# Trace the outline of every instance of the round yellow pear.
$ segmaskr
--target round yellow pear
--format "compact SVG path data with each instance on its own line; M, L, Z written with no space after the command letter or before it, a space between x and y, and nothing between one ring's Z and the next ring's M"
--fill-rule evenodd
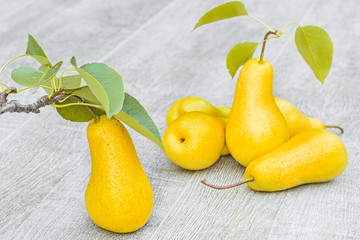
M213 116L217 115L218 112L214 106L205 100L201 98L197 97L187 97L179 100L174 103L170 108L168 112L166 117L166 121L168 126L178 118L182 115L189 112L195 112L193 111L203 112Z
M210 115L219 119L223 123L225 128L229 114L230 114L231 108L226 106L215 107L210 103L202 98L196 97L186 97L181 99L180 99L173 104L170 108L168 112L166 117L166 121L168 126L178 118L183 115L187 113L196 111L206 113ZM221 154L222 156L230 154L230 153L225 143Z
M122 123L113 118L109 120L103 114L97 122L93 120L89 123L87 131L88 139L92 161L92 166L90 178L85 194L85 202L88 213L91 219L100 227L113 232L124 233L133 232L143 227L150 217L153 205L153 192L149 181L141 165L132 140L128 132Z
M217 111L217 117L219 120L223 122L224 126L226 127L227 122L229 114L230 114L231 108L226 106L219 106L221 107L216 107ZM225 156L230 154L230 152L226 144L226 139L224 145L222 152L221 151L221 156Z
M168 127L163 136L162 142L163 142L165 154L170 161L185 169L192 170L197 170L204 169L214 164L218 158L219 158L224 146L225 136L224 124L216 118L203 112L189 112L179 117Z
M225 156L230 154L230 152L226 144L226 141L224 144L223 150L222 148L221 156Z

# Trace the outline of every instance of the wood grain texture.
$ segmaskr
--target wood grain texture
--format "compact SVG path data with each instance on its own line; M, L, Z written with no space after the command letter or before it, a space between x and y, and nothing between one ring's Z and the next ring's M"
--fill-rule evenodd
M183 170L168 161L160 149L156 145L129 129L144 169L152 184L155 196L153 214L146 226L132 234L115 234L99 228L88 218L84 204L84 193L90 172L90 157L86 137L86 124L66 122L51 109L46 109L39 115L25 115L7 114L0 117L0 136L8 136L0 142L0 239L360 239L360 178L359 148L360 100L358 79L360 71L355 63L360 56L358 27L360 22L356 17L349 20L347 16L356 16L360 9L360 1L352 0L342 3L336 0L324 1L244 1L250 13L261 18L271 26L280 27L291 20L305 25L314 24L325 28L333 39L334 47L334 58L331 72L323 87L319 84L308 67L300 57L293 42L294 27L289 27L281 38L267 44L265 56L274 66L274 94L289 100L308 115L322 119L326 124L339 124L346 129L341 137L347 148L349 156L349 166L342 176L328 183L307 185L276 193L264 193L256 192L245 186L225 191L216 191L200 184L200 180L205 177L210 181L220 185L240 181L243 177L244 169L229 156L223 157L211 168L196 172ZM209 9L223 2L215 0L207 1L197 0L189 2L183 0L165 1L115 1L104 3L96 0L71 3L64 1L52 2L44 1L41 8L31 7L32 12L27 15L27 7L14 11L13 3L7 7L15 12L0 17L7 24L1 24L0 31L7 34L6 44L0 43L5 59L26 44L25 33L31 29L50 57L68 58L73 54L78 56L79 63L101 59L120 72L125 82L125 89L139 100L154 119L162 134L166 129L165 116L168 109L177 99L187 96L201 96L216 105L231 105L236 81L231 79L225 68L225 60L228 50L238 42L261 40L266 30L262 25L248 18L236 18L202 27L191 33L192 28L200 16ZM21 97L28 102L35 91ZM38 27L45 19L51 19L42 28ZM23 17L10 22L15 13ZM46 34L53 29L54 35Z

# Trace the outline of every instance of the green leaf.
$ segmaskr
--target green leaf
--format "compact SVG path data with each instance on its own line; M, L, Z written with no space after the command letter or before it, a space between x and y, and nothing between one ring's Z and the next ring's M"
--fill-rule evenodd
M51 68L47 65L44 64L40 66L39 69L39 70L43 72L46 72Z
M58 113L65 119L70 121L77 122L86 122L90 121L93 117L92 116L87 109L83 106L68 106L70 107L58 108L57 109ZM97 99L92 93L88 86L84 86L76 89L64 89L65 93L75 95L83 99L85 103L97 104L98 106L99 102ZM61 105L65 104L79 102L74 98L69 98L62 103L57 103ZM99 116L105 114L105 112L100 109L96 108L92 108L92 109L95 113L95 114Z
M45 72L45 73L39 83L39 85L42 85L47 86L51 88L52 86L51 81L48 81L52 79L53 79L60 69L63 63L62 61L60 62L59 62L52 67L51 68L46 65L42 65L39 69L41 71ZM46 93L50 94L51 92L52 91L46 88L42 88L44 89ZM59 81L56 77L55 83L56 81L56 87L57 85L58 87Z
M332 63L333 49L333 45L331 40L329 36L326 31L319 27L315 26L307 26L301 27L299 26L295 33L295 42L298 50L302 57L305 61L310 67L319 81L323 83L329 72Z
M76 59L74 56L70 59L70 63L74 66L77 66Z
M42 71L30 67L22 66L24 67L20 67L13 70L11 74L11 79L12 77L13 81L19 84L24 86L31 87L37 85L41 80L44 74Z
M240 66L244 65L246 61L248 61L253 55L259 43L253 42L245 42L243 43L239 43L232 47L227 56L226 63L226 65L230 74L233 78Z
M69 107L57 108L56 107L57 112L66 120L72 121L75 122L87 122L91 120L93 118L89 111L83 106L67 106ZM71 103L75 103L79 101L73 98L69 98L64 101L65 102L59 103L56 104L59 105L63 105ZM95 108L92 108L96 115L101 115L105 113L99 109Z
M45 73L42 78L40 83L46 82L51 79L57 74L61 67L63 63L64 62L60 61L51 68L46 72Z
M100 102L98 100L92 92L88 86L84 86L82 87L81 87L72 92L71 94L74 95L81 97L85 102L93 104L100 105Z
M142 105L133 97L129 94L125 92L125 98L123 107L122 111L114 115L115 118L123 122L145 137L152 141L156 144L163 149L163 146L161 140L160 134L155 124Z
M33 37L32 35L28 34L28 40L26 54L28 54L30 55L41 64L44 65L52 66L46 55L43 50L37 42Z
M75 122L87 122L91 120L93 118L89 111L83 106L71 106L67 107L61 108L56 108L57 112L66 120L72 121ZM72 98L68 98L68 99L61 103L57 103L57 105L61 105L78 102L76 99Z
M75 89L80 87L81 83L81 76L78 74L74 75L73 75L62 77L62 86L66 89Z
M47 65L47 66L51 67L52 65L47 58L41 57L43 56L31 55L31 57L32 57L41 64L43 65Z
M79 88L81 84L81 76L77 74L78 75L74 75L62 77L62 85L65 89L64 88L64 92L70 94ZM51 88L52 87L51 82L52 81L46 81L48 82L43 82L39 85L42 85L47 86ZM44 89L49 95L51 92L51 90L44 88ZM59 85L59 80L57 77L55 81L57 86Z
M115 114L121 111L123 105L124 99L124 88L123 81L121 77L116 71L109 67L105 64L101 63L94 63L86 64L81 67L77 67L75 58L73 57L70 62L79 73L88 85L91 91L99 101L104 108L109 119Z
M233 2L228 2L218 6L212 9L203 15L195 26L193 30L205 24L207 24L218 21L230 18L240 16L244 16L248 15L247 11L243 3L239 1L231 1Z

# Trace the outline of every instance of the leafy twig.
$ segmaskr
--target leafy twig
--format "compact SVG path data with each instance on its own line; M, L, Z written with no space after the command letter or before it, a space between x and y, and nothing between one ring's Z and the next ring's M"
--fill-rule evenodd
M12 100L8 102L7 101L7 96L12 92L17 92L16 88L11 88L11 92L5 92L5 91L0 93L0 114L2 114L6 112L22 112L29 113L31 112L36 113L40 113L40 108L55 103L59 102L61 100L66 97L66 95L63 91L63 88L53 94L51 98L50 99L48 95L45 95L39 98L36 102L29 104L20 104L20 102L16 100Z

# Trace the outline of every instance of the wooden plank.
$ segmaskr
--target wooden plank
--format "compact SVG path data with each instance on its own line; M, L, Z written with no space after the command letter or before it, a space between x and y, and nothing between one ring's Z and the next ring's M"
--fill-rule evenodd
M30 120L6 142L0 143L0 157L6 164L0 168L1 198L0 226L6 225L0 231L2 238L89 239L110 239L115 238L146 239L185 239L189 238L206 239L291 239L322 238L320 234L332 238L355 239L358 234L359 198L358 193L359 164L355 163L359 155L357 148L359 144L358 135L359 113L357 105L360 99L355 95L359 90L356 77L360 73L352 63L358 57L351 47L358 37L358 33L352 33L349 40L346 34L336 40L335 35L345 23L340 22L327 28L336 43L333 71L322 89L294 48L291 32L268 45L265 57L273 63L275 74L274 90L276 95L287 98L306 113L349 129L342 137L349 151L350 160L349 167L343 176L330 183L305 186L277 193L257 193L245 186L226 191L218 191L207 188L198 182L204 177L215 183L226 184L242 179L244 169L230 157L221 158L213 167L203 171L194 172L182 170L169 162L157 146L130 130L142 164L151 181L155 195L155 204L153 214L148 224L138 232L124 235L114 234L97 228L87 216L83 202L83 195L90 169L90 160L85 135L86 124L65 123L50 109ZM120 71L125 81L125 88L142 102L163 133L165 129L165 115L167 110L177 98L193 95L202 96L217 105L230 105L236 81L231 81L224 64L227 51L234 44L248 40L258 41L266 30L260 25L245 18L230 20L189 33L195 22L206 10L218 5L219 1L193 1L190 5L178 0L167 7L106 56L109 65ZM282 26L291 15L292 20L306 24L320 24L317 19L323 19L322 26L327 26L330 20L326 12L316 12L314 7L317 3L320 11L325 3L308 1L296 4L282 0L275 4L265 1L246 3L250 12L275 26ZM347 8L350 16L360 6L353 1L349 1ZM327 7L330 12L342 8L333 1ZM18 156L6 154L24 146L24 150ZM277 14L269 15L269 9L278 9ZM60 135L56 142L49 136ZM341 40L348 41L346 45L340 46ZM35 153L32 149L39 150L43 154ZM304 16L310 10L315 12ZM50 154L50 161L44 160Z
M29 1L22 0L16 1L7 0L3 0L1 1L0 2L1 7L0 10L0 19L6 19L10 16L18 16L16 15L18 11L29 6L31 2ZM5 24L0 27L2 28L6 28ZM16 17L13 18L16 19Z
M41 200L47 195L66 173L71 171L78 163L77 161L83 154L89 151L85 148L78 148L78 142L84 142L84 133L81 129L80 124L78 129L63 123L59 117L51 119L38 115L39 118L34 120L22 130L17 132L12 138L5 142L0 152L0 157L2 160L2 165L0 171L1 180L0 203L1 208L0 217L0 236L7 238L11 237L13 231L17 229L26 218L36 207ZM58 133L66 129L72 132L71 137L72 141L62 141L60 145L56 139L62 137Z

